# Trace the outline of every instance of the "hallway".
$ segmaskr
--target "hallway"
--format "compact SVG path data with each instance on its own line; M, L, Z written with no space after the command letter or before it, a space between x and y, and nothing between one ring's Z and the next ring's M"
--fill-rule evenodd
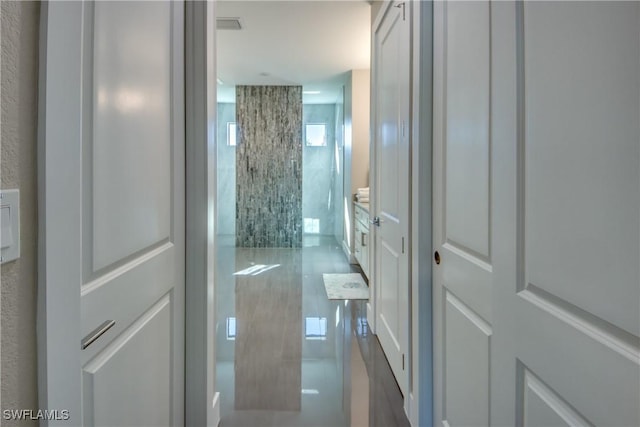
M217 301L216 386L221 396L221 426L409 426L402 407L402 397L378 342L367 326L364 302L329 301L321 278L323 273L347 273L353 271L340 248L331 237L305 237L302 249L266 248L234 248L233 240L220 237L217 253L216 297Z

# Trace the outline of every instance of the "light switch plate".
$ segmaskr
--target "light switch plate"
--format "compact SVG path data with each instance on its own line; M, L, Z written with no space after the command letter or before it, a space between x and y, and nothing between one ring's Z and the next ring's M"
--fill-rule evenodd
M19 190L0 190L0 242L1 250L0 261L2 264L19 258L20 254L20 201Z

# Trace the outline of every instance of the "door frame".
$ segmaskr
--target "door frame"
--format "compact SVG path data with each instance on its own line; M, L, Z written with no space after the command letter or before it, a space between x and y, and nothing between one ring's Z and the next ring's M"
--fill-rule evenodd
M216 324L215 309L216 303L214 277L215 269L215 219L217 215L216 168L217 91L216 78L216 12L214 0L202 1L185 1L185 105L186 127L185 143L186 147L186 241L185 326L185 426L218 426L220 421L220 397L215 388L215 344Z
M409 227L411 239L410 244L410 303L411 311L409 345L410 394L407 409L412 426L433 426L433 403L432 286L432 255L433 251L432 232L432 150L433 138L432 125L433 95L433 0L411 1L412 12L411 19L412 54L411 81L412 87L410 161L411 168L410 219Z
M185 60L187 133L186 138L186 220L189 225L186 230L186 269L185 424L217 426L220 420L219 394L215 390L215 303L214 280L215 238L214 221L217 210L215 176L216 152L216 124L215 2L209 0L205 2L185 2ZM411 231L410 253L410 324L409 357L410 393L405 399L405 408L412 425L432 425L431 263L419 262L431 257L431 180L432 36L432 1L408 1L412 40L411 91L411 182L409 227ZM70 289L54 294L50 289L40 288L38 300L54 299L66 304L79 299L79 294ZM41 206L46 206L45 184L52 184L53 177L45 177L44 155L39 156L39 198ZM38 309L39 341L46 328L47 315L74 316L70 310L54 314ZM39 217L39 233L42 237L65 227L47 226L44 210ZM385 0L372 27L373 34L393 1ZM45 384L41 384L39 395L42 406L49 406L51 394ZM375 299L368 306L367 318L375 334ZM44 271L48 262L43 258L45 238L39 249L39 270ZM370 162L375 165L375 145L371 146ZM46 343L39 342L39 357L46 351ZM46 20L42 19L41 34L46 34ZM44 36L41 42L41 54L47 45ZM371 168L371 182L375 182L375 168ZM375 103L371 104L371 115L375 118ZM371 100L375 99L375 87L372 83ZM40 110L46 101L46 97L40 97ZM58 152L56 158L73 154ZM46 148L40 143L39 152L43 154ZM194 399L189 396L206 396L206 399ZM372 119L371 136L376 135ZM74 331L59 331L63 336ZM45 15L47 6L44 2L42 6ZM370 282L375 288L375 276ZM372 46L372 64L375 57ZM44 115L38 121L44 124ZM375 74L372 66L372 82ZM40 365L39 370L47 369Z
M433 426L432 290L432 134L433 4L432 0L405 0L410 23L410 106L410 128L409 225L409 312L408 367L407 374L409 378L408 396L404 396L404 409L412 426ZM371 45L371 100L370 141L375 139L376 96L375 43ZM382 19L395 1L385 0L372 25L372 39L382 23ZM367 304L367 321L374 335L376 330L376 303L375 298ZM370 294L376 295L375 265L370 268ZM370 165L376 165L377 156L375 142L370 145ZM377 172L375 167L370 167L370 185L373 191ZM374 242L371 259L375 260L376 246ZM377 210L375 198L372 202L372 213Z
M38 189L38 246L37 333L38 405L44 409L66 409L73 421L81 420L82 408L82 398L78 384L69 380L74 376L79 383L81 379L80 372L75 371L68 366L81 367L81 359L78 344L80 336L81 295L76 283L81 275L81 240L78 230L71 237L66 230L76 230L81 220L80 213L67 206L80 206L81 186L77 183L72 187L73 176L81 176L80 163L82 134L81 111L81 92L82 70L78 67L71 70L61 64L75 60L68 52L81 52L83 36L80 25L48 25L49 21L55 21L60 24L83 20L84 9L80 3L61 3L55 8L50 8L48 2L42 2L40 14L40 31L38 93L37 185ZM63 254L53 250L52 243L70 239L75 244ZM47 44L48 36L67 43L54 44L56 48L66 46L57 52L50 52L54 47ZM43 426L62 425L69 424L63 420L45 420L40 421ZM66 61L47 61L48 53ZM54 325L75 325L71 327L47 329ZM61 173L61 168L47 167L53 165L65 165L65 173ZM47 77L51 77L57 84L47 84ZM68 141L64 144L45 143L51 141ZM55 109L48 105L56 99ZM76 122L75 126L59 125ZM57 190L56 198L52 193ZM48 351L55 347L57 351Z

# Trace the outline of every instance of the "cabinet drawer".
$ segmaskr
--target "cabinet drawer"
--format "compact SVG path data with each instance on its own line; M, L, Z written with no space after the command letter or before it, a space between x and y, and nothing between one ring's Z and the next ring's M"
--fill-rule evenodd
M360 207L356 205L355 214L355 220L361 222L364 227L365 230L368 230L369 226L369 215L367 211Z

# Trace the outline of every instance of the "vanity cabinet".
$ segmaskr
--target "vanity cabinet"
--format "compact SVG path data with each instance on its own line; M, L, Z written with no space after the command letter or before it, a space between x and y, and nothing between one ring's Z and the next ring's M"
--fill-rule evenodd
M369 204L354 202L354 222L355 240L354 244L355 248L355 257L368 280L369 277L369 249L370 245L369 224Z

